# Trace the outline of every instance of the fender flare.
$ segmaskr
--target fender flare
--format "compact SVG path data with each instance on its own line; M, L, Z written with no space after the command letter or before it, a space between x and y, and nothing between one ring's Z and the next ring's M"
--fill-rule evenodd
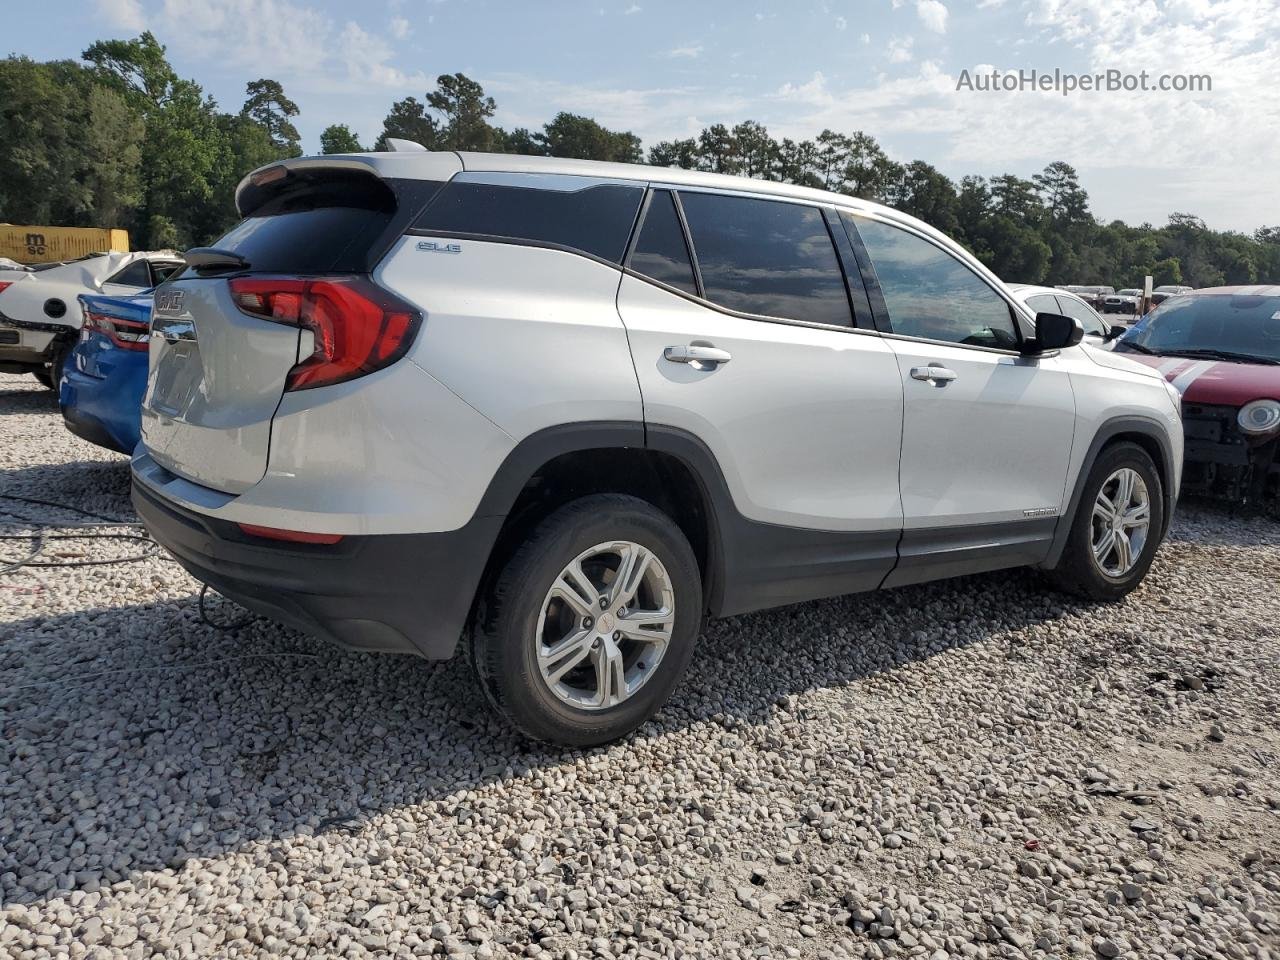
M1067 509L1059 519L1049 554L1040 566L1045 569L1053 569L1061 559L1084 492L1084 485L1103 448L1117 437L1138 434L1155 442L1160 452L1160 464L1163 480L1164 520L1158 537L1163 540L1170 527L1176 503L1174 491L1178 481L1172 448L1163 425L1155 419L1134 415L1125 415L1106 420L1095 434L1078 471Z

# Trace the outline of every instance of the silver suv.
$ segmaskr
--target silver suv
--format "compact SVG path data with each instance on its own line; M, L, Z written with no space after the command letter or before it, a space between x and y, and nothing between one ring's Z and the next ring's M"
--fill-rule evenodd
M670 169L538 158L417 151L288 160L250 174L236 194L243 222L212 247L188 252L188 269L156 291L143 438L133 460L135 505L154 534L194 576L259 613L355 649L450 658L462 642L491 703L530 736L571 745L599 744L634 730L664 704L691 658L703 620L823 597L1019 566L1041 566L1057 585L1100 600L1123 597L1143 579L1174 510L1182 453L1178 398L1156 371L1082 344L1079 320L1028 310L971 255L923 223L876 205L814 189Z

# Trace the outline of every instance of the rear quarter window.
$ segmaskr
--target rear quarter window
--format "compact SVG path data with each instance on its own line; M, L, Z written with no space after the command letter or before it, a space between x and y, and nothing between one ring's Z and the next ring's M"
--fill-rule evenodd
M613 182L578 176L487 173L462 173L446 184L414 225L419 230L446 234L497 237L574 249L615 264L620 264L644 194L644 185Z

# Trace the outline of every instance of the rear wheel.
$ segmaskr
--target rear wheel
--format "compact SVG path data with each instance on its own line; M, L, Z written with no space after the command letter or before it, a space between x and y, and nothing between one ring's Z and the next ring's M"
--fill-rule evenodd
M1163 528L1163 491L1160 478L1148 453L1134 443L1119 443L1103 450L1089 473L1062 558L1049 577L1060 589L1096 600L1118 600L1133 590L1144 578L1152 562Z
M701 622L702 596L698 565L686 538L670 518L649 504L634 497L610 494L586 497L566 505L543 520L503 567L478 614L472 637L472 664L491 703L529 737L570 746L589 746L614 740L636 729L662 706L688 665Z

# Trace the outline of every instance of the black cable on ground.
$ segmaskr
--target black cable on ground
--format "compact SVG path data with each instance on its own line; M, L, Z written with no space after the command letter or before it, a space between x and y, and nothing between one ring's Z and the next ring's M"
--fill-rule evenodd
M47 567L83 567L138 562L160 556L160 546L149 534L143 524L137 521L116 519L75 506L50 500L0 493L0 499L58 509L93 518L93 522L60 523L34 520L0 506L0 512L36 528L32 533L0 534L0 540L26 540L35 542L27 556L14 561L0 561L0 577L22 568ZM50 542L58 540L120 540L145 544L141 552L123 557L106 559L54 560L41 559ZM248 611L240 618L227 623L217 622L209 616L206 598L211 587L202 583L197 602L200 619L206 625L225 632L236 630L248 625L256 617ZM111 530L124 532L92 533L50 533L51 530L73 530L80 531Z
M160 548L140 522L113 518L72 505L44 499L0 493L0 499L20 503L49 507L92 518L92 522L81 521L65 523L34 519L0 506L0 512L35 528L31 533L0 534L0 541L34 541L27 556L11 561L0 561L0 576L27 567L80 567L110 565L143 561L158 556ZM140 552L117 558L62 560L43 559L51 542L60 540L119 540L143 544ZM50 531L86 531L58 533ZM105 530L113 532L88 532Z

